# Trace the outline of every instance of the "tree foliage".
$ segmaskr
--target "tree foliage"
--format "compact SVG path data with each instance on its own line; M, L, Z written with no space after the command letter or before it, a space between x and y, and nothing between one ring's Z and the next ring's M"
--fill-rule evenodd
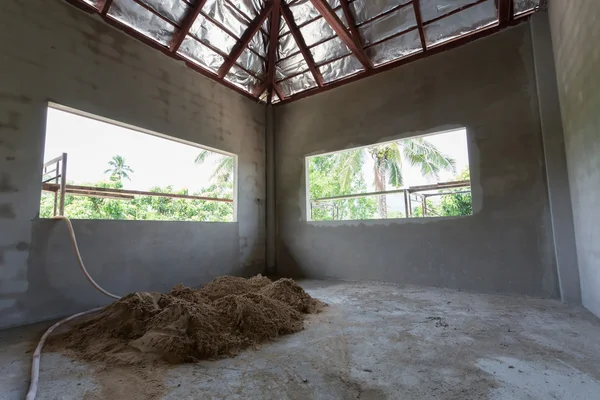
M117 181L121 181L122 179L126 179L130 180L129 173L134 173L134 170L130 166L125 163L125 159L120 155L116 155L108 162L109 168L105 170L104 174L110 174L111 180Z
M362 176L354 177L349 184L344 184L337 175L331 172L340 168L340 161L334 154L325 156L315 157L309 164L310 188L310 198L324 198L366 191L366 184ZM376 202L373 198L364 198L335 200L313 203L310 212L312 212L312 219L321 221L334 220L348 220L369 219L374 217L377 211Z
M472 193L454 193L449 195L443 196L440 208L440 213L444 216L460 216L471 215L473 214L472 203ZM470 180L470 173L468 168L467 168L457 176L456 180ZM462 190L460 189L455 189L455 192Z
M197 156L194 161L196 165L203 165L207 160L212 159L214 163L214 169L210 179L220 185L230 184L233 182L234 172L234 157L223 155L206 150L202 150Z
M150 196L138 196L130 200L123 200L65 195L65 215L70 218L77 219L105 219L128 220L157 220L227 222L232 221L233 215L233 203ZM41 200L40 213L40 218L50 218L53 214L53 194L44 193ZM193 193L200 196L227 198L227 194L215 185L211 186L200 193ZM171 193L189 195L187 190L174 191L170 185L166 187L154 187L149 191L159 193ZM85 185L98 187L118 189L122 188L121 181L111 181Z
M420 169L422 176L433 179L438 177L442 170L455 171L455 160L441 152L435 145L423 138L409 138L381 145L371 146L367 148L351 150L329 155L313 157L309 164L309 179L311 187L311 199L355 193L363 193L367 190L363 177L362 171L367 155L373 159L374 171L374 180L373 184L377 192L387 191L387 184L394 188L399 188L404 184L403 165L407 163ZM368 204L376 206L376 213L370 211L363 213L356 209L353 215L360 215L362 219L372 218L377 214L381 218L388 218L387 195L380 195L375 199L368 199ZM333 208L331 219L357 219L346 217L352 204L356 205L366 198L346 200L349 204L338 215ZM316 212L313 207L313 219L320 219L321 214ZM322 195L324 186L332 194ZM318 175L322 168L325 176ZM321 203L320 207L324 208L325 204ZM337 203L343 202L339 199Z
M67 194L65 198L65 215L70 218L79 219L151 220L192 221L228 222L233 220L233 203L229 203L203 200L148 196L137 196L132 199L112 199L82 196L75 196ZM112 167L105 173L111 173L109 181L83 184L87 186L115 189L123 189L122 178L129 179L128 173L133 173L133 169L129 168L122 156L114 156L108 164ZM230 178L214 183L197 193L191 193L198 196L221 198L232 198L232 183ZM43 192L40 207L40 218L49 218L53 216L54 200L54 194ZM187 189L175 191L172 186L160 187L150 188L150 192L172 194L191 195Z

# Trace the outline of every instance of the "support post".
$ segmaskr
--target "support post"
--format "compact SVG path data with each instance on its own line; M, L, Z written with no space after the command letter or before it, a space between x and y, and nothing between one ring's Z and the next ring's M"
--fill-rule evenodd
M67 153L62 153L62 160L60 180L60 196L59 215L64 216L66 185L67 161Z

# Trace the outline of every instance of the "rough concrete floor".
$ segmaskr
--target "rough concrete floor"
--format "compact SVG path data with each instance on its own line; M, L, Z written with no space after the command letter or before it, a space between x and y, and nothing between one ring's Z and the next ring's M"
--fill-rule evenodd
M555 301L516 296L473 294L451 290L364 283L307 281L302 283L312 295L331 304L325 312L308 320L304 331L264 345L260 349L245 351L235 358L169 367L160 365L116 370L74 361L58 353L43 353L39 399L364 399L600 399L600 321L584 309L567 306ZM0 332L0 399L23 399L27 386L30 353L47 324Z

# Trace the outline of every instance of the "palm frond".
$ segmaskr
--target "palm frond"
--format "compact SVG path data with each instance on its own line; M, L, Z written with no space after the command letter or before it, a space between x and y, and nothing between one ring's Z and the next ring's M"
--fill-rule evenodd
M196 164L200 164L204 163L209 156L210 154L208 150L202 150L196 157L194 161Z
M429 178L438 178L440 171L445 170L455 172L456 167L456 163L454 159L440 151L435 145L423 138L414 138L412 139L403 139L400 143L403 149L403 155L411 165L419 167L423 176Z
M233 157L223 156L217 163L217 165L211 175L211 180L215 180L220 183L229 183L233 175L234 163Z
M361 173L364 159L364 154L362 149L357 149L344 152L337 155L338 159L336 162L337 169L336 173L341 179L340 187L343 195L344 194L351 189L356 176Z

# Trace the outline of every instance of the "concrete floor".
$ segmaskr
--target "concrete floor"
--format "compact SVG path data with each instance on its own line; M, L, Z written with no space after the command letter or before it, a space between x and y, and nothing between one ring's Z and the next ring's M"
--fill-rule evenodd
M244 352L235 358L169 367L157 364L143 368L113 369L74 361L58 353L43 353L39 399L337 399L600 399L600 321L584 309L564 305L556 301L514 296L475 294L436 288L424 288L368 283L305 281L302 285L313 295L331 304L324 313L309 318L304 331ZM31 352L47 323L0 332L0 399L23 399L27 387Z

